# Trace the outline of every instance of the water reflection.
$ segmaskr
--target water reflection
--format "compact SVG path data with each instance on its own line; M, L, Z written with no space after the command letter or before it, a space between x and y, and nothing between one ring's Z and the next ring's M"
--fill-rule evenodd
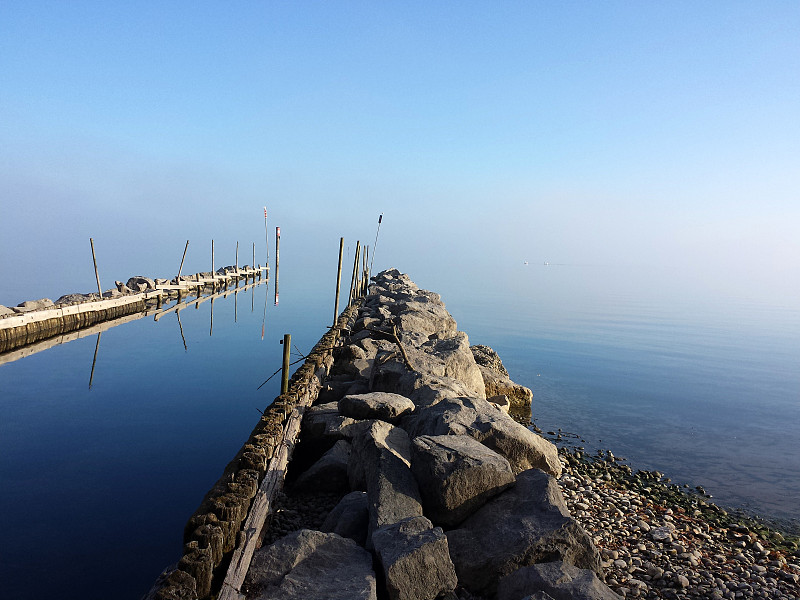
M313 294L300 294L295 286L286 285L284 303L273 309L267 281L249 284L251 312L237 310L234 289L171 304L47 340L0 357L0 413L0 513L16 515L4 531L6 547L15 549L0 561L0 578L6 581L5 596L20 599L48 597L57 589L61 598L101 598L106 587L113 586L121 599L139 599L162 569L180 556L184 524L253 428L259 414L280 392L277 378L257 391L259 384L281 364L281 347L274 331L291 331L299 346L310 349L324 331L329 312L326 302ZM255 297L263 292L264 311L255 311ZM104 573L104 586L96 586L96 572ZM265 328L269 309L270 331ZM43 573L40 564L52 565ZM62 554L69 545L70 557Z
M89 382L89 388L91 391L94 375L96 362L97 360L99 345L101 336L101 332L98 332L97 337L93 358Z

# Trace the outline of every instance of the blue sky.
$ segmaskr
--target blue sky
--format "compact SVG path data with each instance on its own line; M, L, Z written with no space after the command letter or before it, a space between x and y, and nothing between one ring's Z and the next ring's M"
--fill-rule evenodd
M252 241L263 258L263 204L270 209L270 227L282 225L282 264L295 273L334 269L339 236L373 243L377 214L385 213L376 267L396 266L425 281L487 267L516 268L522 261L690 266L698 280L735 290L741 281L779 299L800 297L800 3L791 2L52 2L5 0L0 6L0 203L2 216L0 305L94 288L88 237L95 239L104 287L135 274L174 276L186 238L192 240L185 270L208 269L211 238L217 243L217 264L232 262L236 240L247 263Z

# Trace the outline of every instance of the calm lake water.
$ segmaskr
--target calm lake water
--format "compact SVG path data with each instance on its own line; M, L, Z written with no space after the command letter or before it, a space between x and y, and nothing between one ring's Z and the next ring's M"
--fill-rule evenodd
M667 273L638 268L559 265L541 266L497 278L503 284L484 294L465 294L457 285L442 292L450 310L473 343L485 343L497 350L514 380L534 390L533 417L543 431L562 429L581 436L587 449L611 449L616 456L626 457L633 468L664 471L675 483L701 485L719 503L785 519L800 518L800 310L795 306L689 292Z
M281 363L281 336L289 332L300 350L307 353L333 319L332 293L309 277L306 286L281 286L281 306L273 306L273 290L264 285L213 302L213 334L210 302L162 317L157 323L150 316L103 332L98 344L94 335L0 366L0 506L5 534L0 570L7 598L140 598L162 569L180 556L183 525L257 422L258 414L278 393L278 378L256 389ZM513 379L534 389L533 415L539 427L578 433L589 447L610 448L636 468L659 469L677 481L703 486L722 504L748 507L770 516L797 517L800 500L800 311L791 307L663 292L663 278L643 270L552 265L496 274L478 290L465 280L415 279L420 286L438 292L472 343L488 344L499 352ZM96 345L98 352L90 390L89 382Z

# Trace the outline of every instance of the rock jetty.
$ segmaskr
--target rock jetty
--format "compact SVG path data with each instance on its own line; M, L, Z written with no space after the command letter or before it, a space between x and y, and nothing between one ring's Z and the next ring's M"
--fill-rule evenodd
M486 346L471 346L436 294L419 288L405 275L392 269L375 276L364 301L347 309L293 376L290 391L268 408L253 434L187 524L185 554L176 567L165 572L147 598L323 599L484 600L550 600L644 598L798 598L797 542L735 519L703 498L679 491L659 474L633 471L611 454L591 458L579 450L559 449L509 414L509 409L530 407L531 391L512 382L496 353ZM290 446L292 457L266 522L257 535L243 522L257 483L271 467L281 444ZM255 534L262 544L247 562L243 583L230 583L230 552ZM297 439L279 436L290 412L303 416Z
M290 466L286 493L307 499L305 507L293 512L315 515L314 525L282 535L284 512L273 523L267 541L276 540L255 553L243 590L247 598L380 598L418 600L441 598L492 598L517 600L548 592L552 598L617 598L601 579L601 557L589 534L569 513L556 479L563 469L555 446L506 414L509 404L530 404L531 391L512 383L496 354L485 346L472 348L437 294L419 288L405 275L391 269L375 276L354 324L335 354L336 360L315 404L305 411L298 448ZM571 576L519 582L519 570L542 564ZM326 496L315 499L315 486ZM331 507L332 498L338 491L339 502ZM327 502L326 511L313 510Z

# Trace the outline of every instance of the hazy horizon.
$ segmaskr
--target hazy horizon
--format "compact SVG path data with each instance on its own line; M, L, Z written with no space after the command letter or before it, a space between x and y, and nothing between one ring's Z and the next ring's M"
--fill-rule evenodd
M689 292L750 297L787 306L800 298L800 6L794 2L628 3L367 3L76 3L8 1L0 7L0 192L3 212L1 304L12 306L25 300L96 290L88 240L94 238L103 289L134 275L175 276L186 239L191 240L184 273L210 269L210 239L216 240L216 265L232 264L238 240L240 265L265 257L262 205L268 206L270 245L277 225L282 227L282 267L287 279L334 277L339 237L373 245L378 214L385 214L374 267L396 266L433 290L437 281L489 272L524 277L523 264L622 265L668 273Z

